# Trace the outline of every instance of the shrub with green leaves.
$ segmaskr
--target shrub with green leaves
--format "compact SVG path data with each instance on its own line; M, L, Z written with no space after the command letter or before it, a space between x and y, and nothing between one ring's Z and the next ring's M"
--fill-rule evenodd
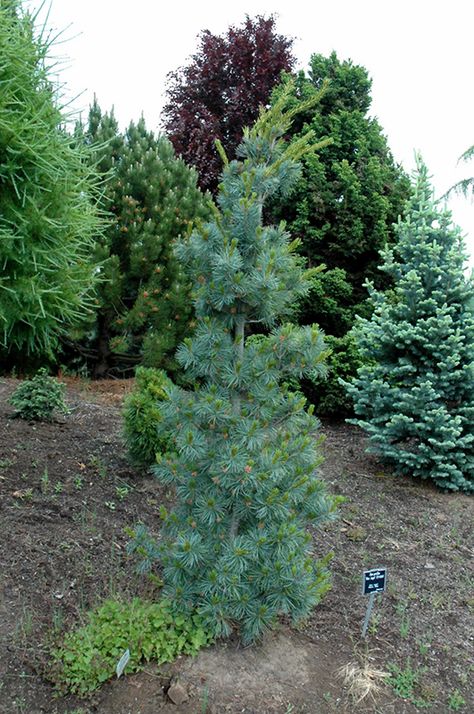
M10 399L10 403L15 409L15 416L30 421L51 421L55 411L66 413L70 412L64 400L65 384L58 382L55 378L48 376L46 369L42 367L32 379L26 380L15 390Z
M162 421L161 410L161 405L163 401L168 399L167 391L172 385L171 381L163 370L152 368L138 367L136 371L136 383L134 391L126 398L124 406L124 436L130 459L134 464L142 466L149 466L156 462L156 454L168 451L170 447L170 440L169 433L159 428Z
M153 659L158 664L171 661L181 654L194 655L201 648L211 642L211 638L204 628L199 615L173 616L171 612L171 603L164 599L154 603L135 598L130 602L108 600L90 614L85 625L67 634L60 645L51 650L52 662L48 675L59 691L73 693L84 696L89 694L114 675L118 661L128 648L131 658L125 667L127 673L136 672Z
M325 335L325 341L331 352L327 360L327 375L317 376L313 379L304 381L302 385L305 396L315 405L316 413L320 416L339 419L353 414L353 408L352 401L348 395L345 386L341 383L341 379L349 383L356 375L358 370L364 363L361 355L356 346L355 340L350 333L340 337Z
M310 266L326 265L326 270L312 282L310 293L301 304L298 322L302 325L317 323L325 333L341 337L350 329L367 298L363 285L365 279L372 279L379 288L383 280L378 270L378 251L394 239L393 223L401 212L410 192L409 181L402 168L395 163L382 128L371 111L371 80L365 67L339 58L334 51L329 57L319 54L312 54L308 73L299 72L289 100L290 106L302 109L287 133L294 143L310 128L313 132L312 143L327 135L333 140L318 152L308 152L302 159L302 173L290 192L270 200L274 221L284 220L290 235L301 240L299 252L307 258ZM307 109L303 107L308 98L318 93L325 82L329 82L319 103ZM275 102L286 89L285 77L283 83L275 88L272 98Z

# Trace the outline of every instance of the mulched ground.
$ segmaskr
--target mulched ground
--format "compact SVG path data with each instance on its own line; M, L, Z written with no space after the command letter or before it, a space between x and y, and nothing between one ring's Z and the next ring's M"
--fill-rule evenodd
M474 582L472 521L474 501L466 495L440 493L428 484L393 477L374 457L366 455L363 435L357 428L342 424L323 424L326 437L322 475L333 492L347 496L338 520L314 533L315 554L322 555L332 549L333 588L302 630L296 632L284 625L258 646L244 649L233 639L202 652L193 661L184 658L165 668L148 667L145 672L107 684L93 699L83 702L73 697L58 698L42 674L47 666L47 648L51 639L80 621L85 611L112 594L156 596L149 581L135 574L135 562L126 555L127 529L141 520L154 532L158 526L157 508L172 501L172 493L128 464L121 437L121 402L132 381L107 381L92 383L68 380L67 400L72 414L51 424L32 424L13 418L8 398L18 382L6 378L0 381L0 710L1 714L36 714L136 714L220 712L258 714L348 712L410 713L426 708L433 712L474 711L472 695ZM373 670L393 671L392 682L404 687L400 693L382 682L380 692L356 704L339 669L350 663ZM389 590L377 598L366 641L360 637L367 601L360 593L363 568L388 566ZM172 677L179 677L190 699L181 705L172 704L165 693Z

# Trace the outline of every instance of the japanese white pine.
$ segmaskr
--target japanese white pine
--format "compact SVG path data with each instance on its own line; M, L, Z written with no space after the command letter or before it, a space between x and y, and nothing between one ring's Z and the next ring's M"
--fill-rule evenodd
M308 275L283 225L263 226L263 206L267 197L288 189L299 172L298 160L308 149L310 137L304 137L288 147L282 139L291 122L292 112L284 112L285 96L270 110L262 113L254 128L246 130L235 161L229 162L220 146L224 167L214 218L179 245L178 256L194 276L197 328L194 337L186 339L176 354L188 377L196 382L195 392L174 387L162 409L167 428L175 431L175 453L166 454L154 469L158 478L176 487L177 505L171 513L162 512L164 522L160 540L154 546L140 530L135 545L147 553L145 565L158 556L163 568L164 592L183 611L196 607L215 636L227 635L237 626L244 641L253 641L283 613L295 620L305 617L328 588L327 558L316 561L306 525L319 523L333 513L336 500L328 495L316 472L320 461L316 437L317 421L305 408L305 399L285 386L285 378L323 370L326 353L321 333L315 325L302 328L281 322L290 313L297 296L306 292ZM248 340L249 328L266 330L266 336Z

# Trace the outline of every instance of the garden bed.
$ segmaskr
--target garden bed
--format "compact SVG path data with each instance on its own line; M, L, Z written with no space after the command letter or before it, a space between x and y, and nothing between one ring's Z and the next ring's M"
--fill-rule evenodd
M0 713L53 714L137 714L217 712L268 714L335 712L413 712L428 707L431 712L474 711L469 684L472 675L473 633L473 499L465 495L442 494L431 485L394 477L373 457L366 455L363 433L353 426L325 423L324 464L320 472L332 492L347 496L338 520L314 532L315 554L323 555L332 549L333 588L301 631L291 630L285 623L258 646L243 648L234 639L207 649L191 660L184 658L164 667L148 666L144 672L108 683L86 703L71 696L58 698L44 676L49 643L63 631L79 623L87 609L114 595L158 597L151 582L135 573L135 561L126 555L127 529L141 520L155 533L159 527L158 506L171 504L173 493L128 464L121 437L121 400L131 381L86 382L68 379L67 401L72 413L50 424L30 423L11 418L13 411L7 402L17 380L5 379L0 382L0 690ZM361 629L367 601L360 593L363 568L387 565L389 572L388 591L377 598L366 640L361 639ZM373 674L381 689L357 705L340 670L351 663ZM165 691L177 677L187 702L172 704ZM376 674L377 670L392 674L389 681Z

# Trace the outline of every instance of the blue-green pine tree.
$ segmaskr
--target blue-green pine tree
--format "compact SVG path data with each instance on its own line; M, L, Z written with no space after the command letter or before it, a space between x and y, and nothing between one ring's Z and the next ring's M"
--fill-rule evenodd
M167 428L175 434L175 453L165 454L154 468L159 479L176 487L177 505L171 513L162 513L164 520L160 543L154 547L143 532L139 533L134 547L142 546L148 554L148 565L157 556L163 565L164 590L179 609L197 608L215 636L225 636L236 627L244 641L253 641L283 613L295 620L305 617L329 586L326 558L316 562L306 524L317 524L331 515L336 505L317 476L319 461L316 418L305 410L305 400L283 385L285 378L322 370L326 354L322 336L316 325L303 328L281 322L289 314L297 296L306 293L309 275L283 226L262 226L263 202L274 193L287 190L299 173L298 159L308 150L308 135L288 147L282 139L293 116L281 110L288 98L284 97L268 112L262 114L253 129L245 131L236 160L229 162L220 146L225 165L214 217L178 246L178 257L192 273L197 321L196 334L181 345L176 356L190 378L198 384L193 392L173 386L162 409ZM247 339L250 328L267 328L268 335L257 340Z
M392 465L396 473L433 480L442 489L472 491L474 484L474 284L464 275L465 250L460 229L451 223L451 214L435 202L426 167L419 158L413 194L407 205L405 217L398 222L396 246L382 253L383 263L380 268L393 278L394 288L387 293L379 292L368 284L374 311L371 320L360 319L354 330L359 348L367 363L359 369L357 377L348 387L358 419L352 420L368 433L370 448Z

